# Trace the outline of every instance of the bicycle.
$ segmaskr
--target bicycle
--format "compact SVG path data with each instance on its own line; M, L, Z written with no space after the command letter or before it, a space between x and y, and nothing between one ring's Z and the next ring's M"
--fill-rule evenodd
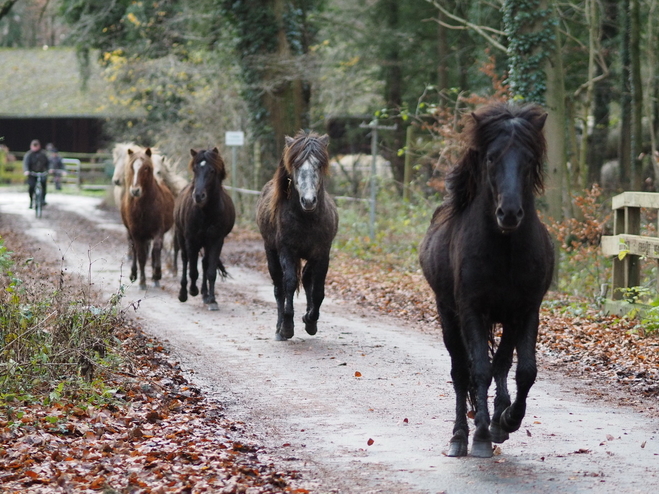
M35 184L33 199L33 204L36 218L41 218L44 201L43 185L49 173L48 171L44 172L34 172L30 171L30 176L38 177Z

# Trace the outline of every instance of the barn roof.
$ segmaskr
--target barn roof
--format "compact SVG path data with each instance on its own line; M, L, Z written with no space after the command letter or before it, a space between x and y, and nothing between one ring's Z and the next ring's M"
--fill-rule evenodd
M75 49L68 47L52 47L47 49L35 48L28 49L6 48L0 49L0 117L33 118L74 117L125 117L132 116L125 109L110 103L111 88L109 84L101 75L101 70L93 53L90 57L91 73L86 92L81 91L81 83Z

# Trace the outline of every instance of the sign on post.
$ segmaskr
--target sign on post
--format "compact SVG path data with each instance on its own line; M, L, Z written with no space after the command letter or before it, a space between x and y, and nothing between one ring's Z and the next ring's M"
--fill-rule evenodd
M228 146L244 146L244 132L240 131L227 131L225 134L225 144Z
M227 131L225 134L225 145L232 148L231 182L232 186L231 194L233 203L235 203L237 198L236 195L237 180L236 182L237 152L237 146L244 146L244 132L240 131Z

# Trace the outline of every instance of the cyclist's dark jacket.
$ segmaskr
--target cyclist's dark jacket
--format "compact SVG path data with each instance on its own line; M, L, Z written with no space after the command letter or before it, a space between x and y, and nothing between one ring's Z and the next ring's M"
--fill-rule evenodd
M36 152L28 151L25 155L23 161L23 171L42 172L47 171L50 167L49 160L46 154L43 150L40 150Z

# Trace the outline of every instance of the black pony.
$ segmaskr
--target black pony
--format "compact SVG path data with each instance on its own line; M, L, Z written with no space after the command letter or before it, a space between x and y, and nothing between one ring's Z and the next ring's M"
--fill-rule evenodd
M203 247L202 270L202 286L201 291L204 303L208 304L209 310L218 310L215 294L215 283L218 268L224 278L227 274L225 268L220 259L221 252L225 238L233 228L235 220L235 209L231 199L222 186L222 182L226 176L225 166L217 148L210 150L190 151L192 158L188 167L193 174L193 181L184 188L176 199L174 211L175 229L175 250L174 261L176 270L177 251L180 247L183 267L179 300L184 303L187 299L187 269L189 261L190 285L190 294L195 297L199 292L196 284L199 274L197 268L199 252Z
M538 105L518 106L504 103L493 103L474 112L463 133L466 150L447 178L448 198L435 212L426 235L420 246L420 260L424 275L435 293L445 344L451 356L453 385L456 393L456 418L448 456L465 456L468 444L467 395L475 406L475 426L471 455L479 457L492 457L492 442L501 443L520 426L525 413L527 396L537 374L535 352L541 302L551 283L554 262L552 242L535 209L534 195L543 191L543 164L547 146L542 131L547 115ZM517 353L516 381L517 393L512 405L507 388L507 377L512 363L514 349ZM491 424L486 396L493 377L497 385ZM502 336L490 362L494 325L502 324Z
M329 136L300 132L293 138L287 136L282 158L273 178L264 186L257 204L257 222L264 241L269 271L274 285L274 292L278 308L276 340L286 340L294 336L294 321L293 296L299 286L300 270L307 301L307 310L303 318L306 332L311 335L316 334L320 306L324 298L324 285L329 263L330 248L338 227L338 214L334 202L325 189L325 178L328 173L329 163L328 148ZM303 258L307 261L302 271L300 266Z

